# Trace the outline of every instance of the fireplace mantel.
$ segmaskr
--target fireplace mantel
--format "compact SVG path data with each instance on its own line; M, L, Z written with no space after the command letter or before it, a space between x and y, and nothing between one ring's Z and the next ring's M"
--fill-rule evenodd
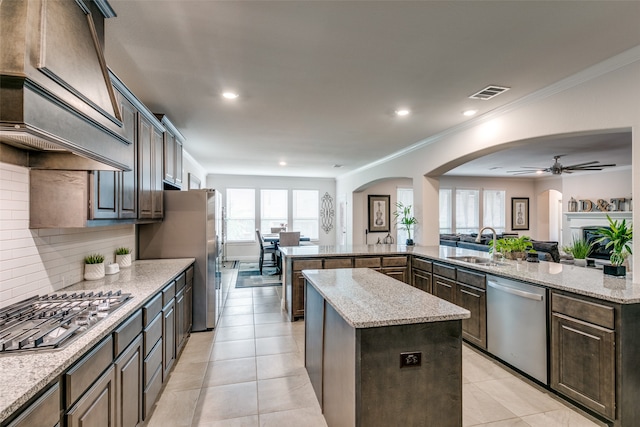
M565 216L569 224L569 228L574 229L581 229L584 227L603 226L608 226L609 224L607 217L608 214L612 219L617 220L625 219L628 221L632 221L632 211L601 212L597 211L598 212L565 212Z

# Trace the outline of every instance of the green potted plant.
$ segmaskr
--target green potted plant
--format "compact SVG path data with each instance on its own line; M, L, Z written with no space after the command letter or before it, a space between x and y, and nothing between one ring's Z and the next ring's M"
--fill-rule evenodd
M412 205L405 205L401 202L397 202L395 206L399 209L394 212L395 221L399 228L407 231L407 236L406 245L410 246L414 245L413 239L411 237L411 231L414 226L418 224L417 220L411 213Z
M101 254L91 254L84 258L85 265L84 274L84 280L97 280L103 278L105 275L105 270L104 261L105 257Z
M603 269L605 274L615 276L626 276L626 267L622 265L629 254L632 254L631 242L633 238L633 233L632 224L627 224L625 218L620 221L611 219L609 215L606 216L609 222L609 227L600 228L597 232L601 237L594 242L599 243L605 243L605 249L611 248L611 252L610 259L611 265L605 265Z
M527 254L526 261L535 263L539 262L539 258L538 253L535 249L530 249L525 253Z
M489 242L490 250L491 253L500 253L505 258L514 260L519 259L525 259L525 252L532 249L533 245L529 236L520 236L518 237L509 237L497 239L494 248L493 242Z
M563 247L563 251L572 255L574 259L574 264L585 268L587 264L586 259L590 252L593 244L582 238L576 238L574 237L571 245Z
M132 259L131 258L131 252L130 248L124 247L120 247L115 250L116 258L116 262L120 268L126 268L131 266Z

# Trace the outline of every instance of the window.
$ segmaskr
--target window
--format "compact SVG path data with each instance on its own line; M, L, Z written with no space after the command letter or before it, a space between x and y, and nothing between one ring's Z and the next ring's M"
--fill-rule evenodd
M413 188L397 188L397 202L401 203L405 206L412 206L411 214L415 217L415 211L413 208ZM407 231L398 227L397 226L396 243L399 244L404 244L408 238ZM415 227L413 227L411 232L415 232Z
M452 189L439 189L439 230L440 234L453 234L452 225Z
M227 221L227 237L228 241L250 241L252 242L256 240L255 232L256 228L255 219L255 189L227 189L226 193L227 207L226 205Z
M479 190L467 189L456 189L455 196L455 211L456 215L455 220L455 229L456 233L462 233L466 234L477 233L479 229Z
M501 234L505 232L506 228L506 207L505 203L506 197L506 192L503 190L483 190L483 226L488 226L494 228L497 234Z
M314 240L318 239L319 235L319 192L316 190L293 190L293 221L291 231L300 231L302 235Z
M261 194L260 203L261 207L260 218L260 225L261 233L265 234L270 233L272 227L279 227L283 224L288 224L288 191L283 189L279 190L261 190Z

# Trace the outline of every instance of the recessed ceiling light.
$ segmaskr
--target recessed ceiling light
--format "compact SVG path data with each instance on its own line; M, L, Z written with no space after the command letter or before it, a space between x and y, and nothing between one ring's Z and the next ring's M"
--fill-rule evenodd
M408 109L399 109L395 111L395 114L398 116L406 116L410 114L410 110Z
M542 170L538 170L537 169L536 174L542 174L545 172Z
M280 161L279 164L281 166L285 166L288 164L284 161Z
M475 115L477 112L477 110L467 110L462 113L465 116L469 117Z
M238 94L233 92L227 91L222 94L223 97L227 99L234 99L238 98L239 95Z

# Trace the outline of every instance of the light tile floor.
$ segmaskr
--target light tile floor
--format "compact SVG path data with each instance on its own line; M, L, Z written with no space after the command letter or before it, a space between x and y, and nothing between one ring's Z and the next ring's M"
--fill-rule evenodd
M236 289L232 287L217 330L192 334L162 393L147 426L258 427L327 427L304 367L304 321L290 323L280 309L280 289L275 287ZM465 345L463 349L463 426L522 427L587 427L604 425L574 410L543 389L496 363L489 358ZM235 283L237 270L223 270L223 280Z

